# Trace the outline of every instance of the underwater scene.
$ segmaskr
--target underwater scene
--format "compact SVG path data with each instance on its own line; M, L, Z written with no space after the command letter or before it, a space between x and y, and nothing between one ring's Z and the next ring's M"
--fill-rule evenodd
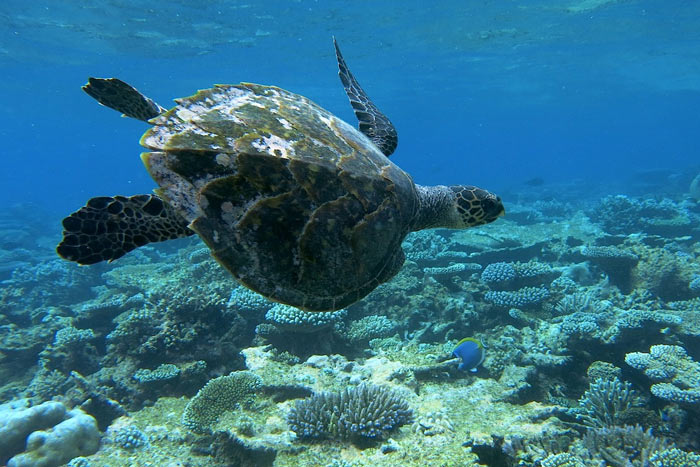
M0 110L4 168L0 172L0 467L207 466L700 467L700 34L700 4L683 0L380 1L300 0L156 0L34 1L4 0L0 6Z

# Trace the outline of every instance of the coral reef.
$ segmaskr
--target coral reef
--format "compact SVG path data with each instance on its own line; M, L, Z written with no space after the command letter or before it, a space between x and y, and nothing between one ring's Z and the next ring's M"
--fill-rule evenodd
M332 312L311 312L302 310L291 306L280 304L274 304L265 315L265 319L281 329L296 332L316 332L333 326L334 324L339 323L345 318L347 314L346 310L340 310Z
M597 379L591 383L589 388L579 400L579 408L577 416L585 425L591 428L608 428L618 425L630 424L629 411L642 406L644 402L639 394L633 390L630 383L614 378L612 379Z
M76 457L94 454L99 447L100 435L95 419L78 409L69 410L60 402L45 402L39 405L28 407L26 399L0 405L0 462L7 463L7 467L57 467Z
M485 294L484 299L500 307L509 308L514 307L518 308L535 306L550 297L549 291L545 288L541 287L524 287L515 291L490 291Z
M543 467L585 467L584 462L579 458L571 454L567 453L561 453L557 454L552 454L548 456L539 463Z
M148 443L148 436L146 435L137 427L133 425L127 425L119 428L112 433L113 438L112 440L114 444L124 449L131 450L140 448L146 446Z
M187 405L182 417L182 424L196 433L206 433L224 412L235 409L240 404L248 402L262 386L262 381L259 376L247 371L237 371L225 376L221 376L211 380L197 393Z
M683 347L672 345L653 345L648 353L634 352L626 354L625 359L626 363L636 369L643 371L645 375L655 382L650 389L652 394L662 399L674 402L689 404L700 404L700 363L696 362L689 357Z
M669 443L666 439L654 436L651 429L644 430L640 425L632 426L615 426L608 428L597 428L588 430L583 439L583 443L590 457L603 459L609 466L622 467L630 465L637 467L643 467L649 465L650 458L655 452L666 448Z
M351 344L356 345L368 342L373 339L389 337L395 333L398 327L398 323L385 316L379 315L370 315L350 322L343 334L350 342Z
M430 465L655 466L696 464L700 448L698 342L700 335L700 208L680 195L666 199L615 197L606 200L543 198L532 192L508 205L508 217L488 228L461 232L444 229L411 233L403 243L408 260L397 276L361 301L335 313L311 313L274 303L238 285L211 259L209 249L194 238L161 245L145 246L113 263L82 269L56 260L50 248L41 253L23 239L16 250L0 250L0 401L19 400L17 410L57 403L66 415L73 406L92 416L105 435L96 454L83 453L69 461L72 466L110 467L117 458L122 465L185 463L193 467L238 465L277 466L338 464L365 467ZM475 373L459 371L451 355L456 343L468 336L483 342L486 358ZM31 434L18 429L23 441Z
M581 249L582 256L602 269L614 285L618 286L623 293L630 293L632 286L632 269L639 261L639 257L633 253L626 250L611 246L588 246Z
M653 467L700 467L700 455L683 451L677 448L671 448L656 452L650 459L650 465Z
M288 422L292 430L302 439L345 439L353 441L382 440L395 429L412 421L412 412L405 400L396 392L381 386L363 384L337 393L322 392L297 402L288 415Z
M613 234L620 234L640 232L663 235L674 236L684 235L691 223L691 216L682 206L670 199L666 198L661 200L651 199L634 199L624 195L615 195L602 198L598 207L592 214L593 218L600 222L606 231Z

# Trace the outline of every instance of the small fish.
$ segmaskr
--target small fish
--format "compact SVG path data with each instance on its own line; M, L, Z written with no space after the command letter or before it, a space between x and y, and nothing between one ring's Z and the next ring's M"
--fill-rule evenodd
M472 372L476 372L479 365L484 361L485 355L485 350L482 343L477 339L468 337L459 341L452 354L454 356L463 360L458 366L458 370L468 370Z
M535 177L525 181L524 184L531 187L542 186L545 182L543 178L539 177Z

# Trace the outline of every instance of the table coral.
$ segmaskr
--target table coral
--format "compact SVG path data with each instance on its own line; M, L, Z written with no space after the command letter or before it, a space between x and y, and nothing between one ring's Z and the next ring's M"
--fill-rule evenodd
M700 455L684 451L677 448L670 449L667 449L656 452L650 459L650 465L653 467L700 467Z
M346 317L347 313L344 309L331 312L315 312L305 311L298 308L282 304L274 304L265 315L265 319L284 330L298 332L315 332L332 326L337 323L340 323Z
M549 297L549 293L547 289L542 287L524 287L515 291L490 291L485 294L485 300L501 307L526 307L538 304Z
M634 368L642 371L653 381L658 381L651 386L651 393L658 397L672 402L695 404L700 403L700 363L695 362L692 358L688 356L686 350L682 347L674 345L655 345L650 348L650 353L633 352L625 355L625 362Z
M639 257L635 254L624 249L612 246L585 246L580 251L582 256L600 268L608 277L611 282L619 288L624 293L629 293L632 287L632 269L639 261Z

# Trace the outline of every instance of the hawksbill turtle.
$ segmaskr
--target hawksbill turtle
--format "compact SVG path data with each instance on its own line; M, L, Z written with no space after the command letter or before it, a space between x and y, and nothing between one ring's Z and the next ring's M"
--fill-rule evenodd
M174 101L177 105L168 111L121 80L92 78L82 89L103 105L152 125L139 142L149 150L140 156L158 187L152 195L95 197L63 220L63 238L56 250L61 257L82 264L112 261L141 245L198 234L210 249L212 256L242 284L272 300L310 311L335 311L354 303L397 274L405 260L401 245L408 232L437 227L460 229L490 223L505 213L500 197L475 186L419 186L389 158L399 142L392 122L378 110L352 75L334 39L340 78L359 123L359 131L304 97L276 87L248 83L215 86Z

